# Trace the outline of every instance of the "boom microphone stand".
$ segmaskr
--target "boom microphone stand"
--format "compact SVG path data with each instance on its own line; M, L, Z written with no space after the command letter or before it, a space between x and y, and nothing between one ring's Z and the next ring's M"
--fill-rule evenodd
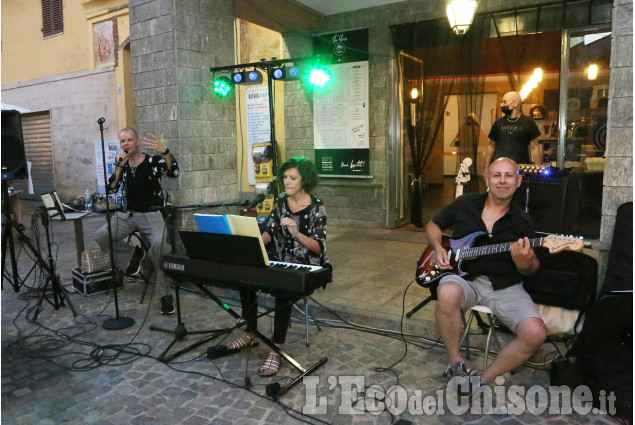
M109 205L108 188L108 180L106 168L106 160L105 151L104 132L103 125L106 120L102 117L96 121L99 125L101 136L102 155L103 165L103 171L106 194L106 216L109 239L110 260L115 308L115 318L106 319L102 324L102 328L109 330L119 330L127 328L131 326L135 323L134 319L126 317L120 317L119 311L117 286L119 281L123 279L122 273L115 267L114 251L112 235L111 216L111 210Z
M159 361L166 363L186 352L202 344L223 334L231 332L233 328L209 330L188 331L182 320L180 304L180 283L177 279L175 282L175 300L177 316L177 325L173 331L168 329L158 327L154 325L150 325L150 330L166 332L174 335L174 338L165 350L158 357ZM168 241L171 246L171 254L176 253L175 234L175 228L174 221L177 209L209 208L213 208L225 206L247 206L249 201L226 203L221 203L202 205L195 204L179 206L167 205L159 209L166 223ZM210 334L209 336L192 345L171 354L168 353L176 343L185 338L189 334ZM212 294L206 292L207 295L220 305L223 305L222 301Z

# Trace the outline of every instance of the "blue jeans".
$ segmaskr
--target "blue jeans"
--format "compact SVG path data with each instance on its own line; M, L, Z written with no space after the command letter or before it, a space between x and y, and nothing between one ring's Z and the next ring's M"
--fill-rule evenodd
M167 278L159 268L161 256L169 251L163 250L164 230L164 222L160 212L151 212L145 213L133 212L131 216L128 212L116 212L111 218L114 256L116 265L124 271L127 267L134 251L133 246L125 241L132 232L138 231L145 245L151 247L142 263L142 267L149 280L156 283L159 296L169 295L169 287ZM110 251L107 224L105 224L95 233L95 239L98 245L106 252Z

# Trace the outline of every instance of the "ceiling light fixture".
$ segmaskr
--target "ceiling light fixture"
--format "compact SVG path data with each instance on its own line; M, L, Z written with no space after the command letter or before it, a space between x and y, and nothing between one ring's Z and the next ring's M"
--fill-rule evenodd
M598 72L598 66L595 64L591 64L588 68L587 74L587 78L590 80L594 80L597 78Z
M466 33L472 23L478 4L478 0L450 0L446 5L446 12L451 29L458 35L462 35Z

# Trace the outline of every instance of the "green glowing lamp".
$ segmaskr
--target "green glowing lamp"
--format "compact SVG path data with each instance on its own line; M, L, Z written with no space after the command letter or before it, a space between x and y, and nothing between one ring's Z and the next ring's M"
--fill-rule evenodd
M227 97L231 93L233 86L232 82L229 78L225 76L217 77L213 82L213 88L214 94L220 97Z
M331 78L331 75L326 68L315 68L310 71L309 76L309 81L312 86L318 88L322 88L328 84Z

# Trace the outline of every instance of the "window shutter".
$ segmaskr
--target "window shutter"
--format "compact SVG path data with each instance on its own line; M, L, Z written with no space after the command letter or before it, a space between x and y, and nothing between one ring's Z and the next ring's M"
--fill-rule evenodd
M42 12L43 24L42 31L44 37L47 37L63 33L63 23L62 0L42 0Z

